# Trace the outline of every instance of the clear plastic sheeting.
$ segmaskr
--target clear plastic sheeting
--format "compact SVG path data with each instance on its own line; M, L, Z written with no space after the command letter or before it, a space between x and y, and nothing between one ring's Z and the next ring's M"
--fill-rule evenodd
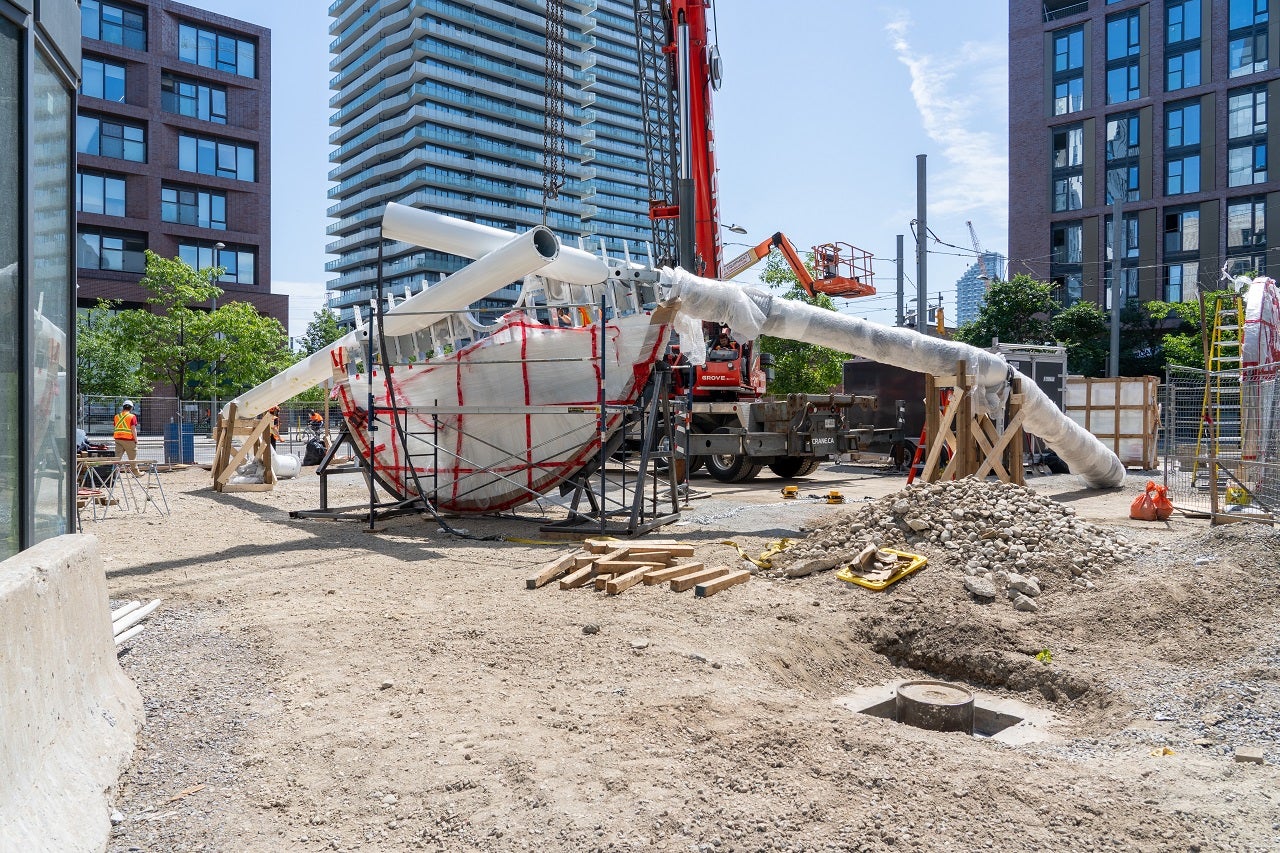
M980 391L979 403L990 413L1001 405L1013 375L1022 378L1024 429L1040 438L1092 488L1111 488L1123 484L1125 466L1098 439L1065 416L1030 378L1018 373L1000 356L959 342L924 336L913 330L880 325L797 301L775 298L769 291L704 279L680 269L664 271L670 304L682 315L697 321L725 322L741 334L763 334L819 345L931 375L953 375L958 361L964 360Z
M371 435L375 436L374 467L381 483L395 494L409 498L424 492L440 510L464 513L493 512L524 504L558 485L585 465L599 451L601 434L598 404L601 386L610 407L630 405L636 400L667 343L669 326L641 312L613 319L605 325L603 373L599 324L570 328L548 326L520 312L510 312L491 335L452 354L417 365L399 365L389 373L379 369L371 379L378 428L370 434L368 427L369 376L354 376L338 385L338 396L359 454L369 457ZM620 424L621 411L612 407L603 428L607 435ZM400 430L389 408L399 407Z
M517 236L508 235L502 246L437 283L400 303L384 315L383 326L388 337L407 334L424 328L439 320L442 313L460 310L510 283L544 268L557 258L560 246L550 229L540 226ZM341 349L352 350L368 339L368 327L350 333L324 350L319 351L233 400L239 417L252 417L330 378L332 374L331 354ZM221 410L224 416L229 413L229 403Z

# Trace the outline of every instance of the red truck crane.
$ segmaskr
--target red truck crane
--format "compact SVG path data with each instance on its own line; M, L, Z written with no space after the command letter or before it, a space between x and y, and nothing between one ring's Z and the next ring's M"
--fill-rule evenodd
M729 278L722 264L711 93L720 86L721 60L708 23L714 0L636 0L637 45L655 251L660 264L675 264L707 278ZM705 365L677 373L676 390L691 397L690 471L705 463L710 473L721 481L751 480L766 464L781 477L802 476L814 470L821 459L854 446L850 409L858 403L841 395L789 395L786 401L763 402L771 356L760 353L755 341L734 343L726 326L705 324L709 356ZM835 242L815 249L821 271L816 283L787 240L778 234L781 247L805 288L851 297L873 294L869 254ZM668 360L680 365L679 347L673 347ZM773 247L773 238L762 245L760 258Z

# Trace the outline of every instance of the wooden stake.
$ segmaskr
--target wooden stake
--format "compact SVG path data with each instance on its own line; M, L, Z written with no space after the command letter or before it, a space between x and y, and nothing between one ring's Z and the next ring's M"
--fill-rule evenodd
M751 578L751 573L746 570L737 570L710 581L695 585L695 597L709 597L720 591L739 584L745 583Z
M731 570L726 566L704 569L670 579L670 590L677 592L682 592L706 581L728 574Z
M653 566L644 566L607 581L605 588L606 593L610 595L616 595L641 582L645 575L656 567Z
M526 584L526 589L536 589L559 577L572 569L580 552L575 552L563 556L545 566L535 575L528 578Z

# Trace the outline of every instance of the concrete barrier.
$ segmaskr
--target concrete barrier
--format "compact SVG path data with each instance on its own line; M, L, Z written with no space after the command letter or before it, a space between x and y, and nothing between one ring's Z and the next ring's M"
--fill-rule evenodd
M0 563L0 851L98 851L104 849L111 829L106 795L130 757L143 715L141 696L117 663L111 628L105 577L94 536L64 535L42 543Z

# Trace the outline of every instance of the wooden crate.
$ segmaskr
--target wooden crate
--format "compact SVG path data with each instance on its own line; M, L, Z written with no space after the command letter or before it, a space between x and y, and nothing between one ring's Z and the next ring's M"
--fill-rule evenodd
M1125 466L1152 469L1157 465L1157 434L1160 423L1158 398L1159 378L1152 376L1108 378L1089 378L1069 375L1066 380L1065 409L1067 416L1090 432L1113 451Z

